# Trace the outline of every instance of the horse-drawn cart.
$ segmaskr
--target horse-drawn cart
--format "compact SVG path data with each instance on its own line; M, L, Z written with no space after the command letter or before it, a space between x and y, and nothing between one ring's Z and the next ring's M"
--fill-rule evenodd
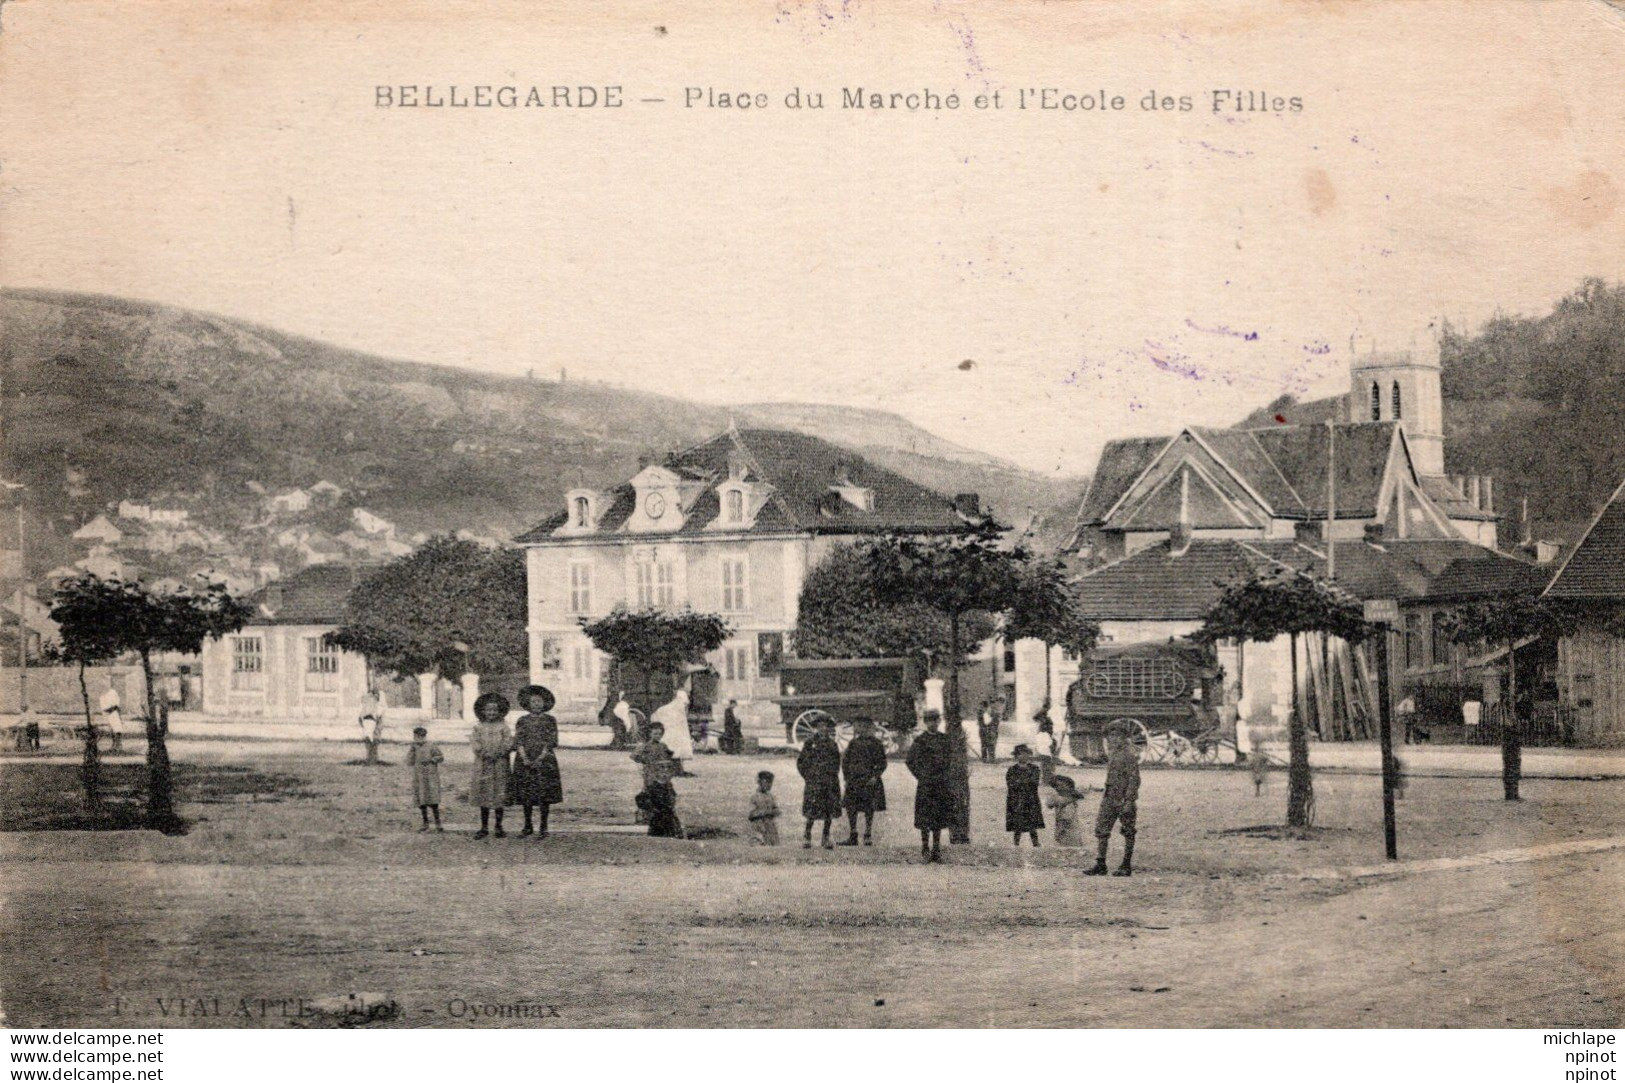
M781 694L772 698L779 705L786 731L797 746L805 742L825 719L834 719L837 741L843 746L852 738L854 725L860 718L874 723L889 751L897 750L917 724L916 703L923 687L916 662L908 658L785 660L780 669Z
M1125 723L1134 730L1143 762L1176 765L1218 764L1223 748L1235 749L1234 734L1222 732L1216 702L1220 692L1220 672L1209 651L1189 641L1176 639L1163 642L1109 646L1092 651L1083 661L1078 679L1068 688L1066 700L1068 734L1073 755L1086 763L1105 760L1104 734L1113 723Z

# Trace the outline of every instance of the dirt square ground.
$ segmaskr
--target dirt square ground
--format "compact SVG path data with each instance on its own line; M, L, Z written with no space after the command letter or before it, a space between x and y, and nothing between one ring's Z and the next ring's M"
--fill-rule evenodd
M355 766L356 747L330 743L178 741L173 746L190 833L18 831L13 807L50 774L42 763L0 765L10 830L0 834L0 965L6 1021L13 1026L306 1026L328 1021L309 1005L355 992L400 1005L376 1026L1618 1026L1625 992L1625 850L1475 860L1440 869L1437 860L1613 838L1625 812L1625 781L1528 780L1522 804L1503 803L1496 778L1414 778L1400 807L1401 862L1385 875L1339 878L1335 870L1382 864L1379 780L1366 774L1317 775L1318 827L1304 839L1284 836L1285 776L1276 773L1260 798L1244 770L1146 770L1134 878L1084 878L1090 852L1013 847L1002 830L1004 765L973 765L974 842L922 867L911 822L913 785L901 763L887 773L889 802L872 849L801 850L796 816L802 787L788 756L698 757L679 786L681 817L703 840L662 840L604 829L631 823L637 768L620 752L567 749L560 754L566 794L549 839L471 840L478 813L465 805L467 748L447 744L445 834L419 834L400 745L385 748L391 767ZM771 850L749 844L744 813L757 769L775 770L786 844ZM71 767L52 775L71 801ZM1099 786L1099 770L1071 769L1077 779Z

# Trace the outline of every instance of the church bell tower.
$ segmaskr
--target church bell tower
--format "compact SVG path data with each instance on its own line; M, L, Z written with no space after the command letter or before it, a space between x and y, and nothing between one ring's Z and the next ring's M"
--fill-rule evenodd
M1370 352L1354 356L1351 366L1351 388L1348 403L1348 417L1351 422L1398 421L1404 432L1419 475L1444 476L1441 368L1436 343L1425 350L1417 349L1399 352Z

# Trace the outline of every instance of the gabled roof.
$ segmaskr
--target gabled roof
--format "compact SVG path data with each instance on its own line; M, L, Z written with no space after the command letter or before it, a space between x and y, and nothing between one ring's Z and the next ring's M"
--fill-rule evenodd
M1292 519L1325 519L1328 509L1327 477L1329 444L1335 441L1336 509L1337 518L1373 518L1387 473L1398 426L1395 422L1338 423L1332 436L1325 426L1283 426L1253 430L1194 428L1183 430L1217 459L1241 487L1256 497L1273 517ZM1105 524L1121 501L1179 436L1112 441L1106 445L1078 515L1078 530Z
M256 613L247 623L251 625L339 625L344 621L346 599L350 591L372 569L334 564L310 566L284 581L273 583L251 595L248 600Z
M703 483L679 530L647 537L703 535L720 510L716 486L728 478L730 456L744 456L750 483L771 486L771 494L748 531L752 533L805 532L818 534L907 533L954 533L968 528L950 498L868 461L845 449L805 434L769 429L731 430L668 458L662 465L682 477ZM635 493L628 480L608 490L593 533L576 537L597 538L621 531L634 510ZM873 510L864 511L831 495L831 486L841 477L873 493ZM562 509L515 539L518 544L546 543L568 520L568 512Z
M1118 561L1086 573L1072 582L1082 612L1093 620L1201 620L1230 584L1288 568L1313 571L1319 567L1319 554L1295 542L1259 542L1223 539L1219 540L1193 540L1186 551L1175 556L1167 542L1152 545Z
M1622 482L1596 516L1579 542L1560 567L1545 593L1554 597L1581 600L1613 600L1625 598L1625 482Z

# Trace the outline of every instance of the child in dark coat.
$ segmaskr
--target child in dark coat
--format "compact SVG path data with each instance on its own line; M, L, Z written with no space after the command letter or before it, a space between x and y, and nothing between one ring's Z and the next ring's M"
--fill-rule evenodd
M948 736L939 731L942 721L940 710L929 709L924 712L924 730L911 744L905 761L916 780L914 822L921 835L922 859L928 862L940 862L941 831L953 825L955 813L951 756Z
M1019 847L1022 835L1027 834L1035 848L1039 846L1038 831L1045 827L1039 792L1041 773L1039 766L1032 762L1031 749L1025 744L1016 746L1013 752L1016 762L1007 771L1006 831L1012 834L1014 844Z
M886 747L875 734L873 724L867 719L858 719L855 723L856 734L843 753L841 765L845 788L845 804L849 825L849 838L840 845L855 846L859 844L858 819L860 812L864 816L863 845L871 847L874 814L886 810L886 797L882 776L887 766Z
M826 717L820 721L816 734L805 743L798 756L797 769L804 780L803 815L805 823L803 848L810 848L814 822L822 821L822 846L826 849L834 848L830 837L832 820L840 815L842 802L840 777L841 753L834 739L834 720Z
M559 739L557 722L549 712L556 701L553 693L542 685L529 685L518 693L519 705L527 712L515 725L513 746L515 757L510 776L512 802L523 809L524 823L521 836L536 835L543 840L548 836L550 806L563 802L562 783L556 752ZM538 811L538 823L533 828L532 807Z

